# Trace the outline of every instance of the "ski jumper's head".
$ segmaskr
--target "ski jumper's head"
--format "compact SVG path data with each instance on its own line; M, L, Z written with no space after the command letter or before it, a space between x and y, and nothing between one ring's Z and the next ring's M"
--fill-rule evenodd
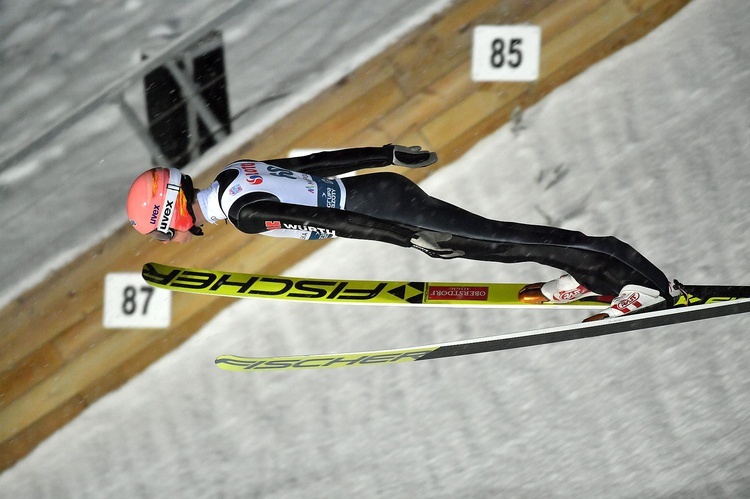
M165 242L171 241L179 231L188 231L195 235L202 235L202 230L195 225L196 219L192 206L195 196L195 190L190 176L184 174L176 168L153 168L138 176L132 184L127 197L127 211L130 223L138 232L149 235L158 240Z

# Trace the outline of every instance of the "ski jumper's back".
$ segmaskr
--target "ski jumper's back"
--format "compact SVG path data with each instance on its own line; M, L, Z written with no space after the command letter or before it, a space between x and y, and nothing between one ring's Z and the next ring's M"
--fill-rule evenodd
M271 200L296 205L325 208L344 209L346 192L341 180L334 178L326 178L298 172L257 161L242 160L228 165L217 177L211 188L217 190L220 211L234 223L234 213L250 201ZM292 224L277 220L264 220L266 230L257 232L264 235L309 240L329 238L335 236L334 232L308 225Z

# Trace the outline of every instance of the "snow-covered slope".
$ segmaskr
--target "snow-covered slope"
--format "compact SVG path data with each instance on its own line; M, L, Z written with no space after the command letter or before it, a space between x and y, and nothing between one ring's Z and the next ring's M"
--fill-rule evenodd
M741 317L498 353L404 365L293 373L226 373L212 366L217 353L270 355L390 347L485 335L578 320L581 313L336 307L242 301L220 314L185 344L119 390L103 398L0 477L0 495L11 497L353 497L743 497L750 494L750 343L746 338L750 319ZM481 142L460 160L429 178L422 186L434 195L493 218L562 225L594 234L614 234L634 245L673 277L692 283L750 283L746 254L750 231L746 214L750 156L750 35L746 28L750 5L743 0L695 0L654 32L582 74L526 112L520 131L505 127ZM555 277L557 271L532 265L507 266L463 261L434 261L414 251L369 242L338 240L288 271L294 275L466 280L528 280Z

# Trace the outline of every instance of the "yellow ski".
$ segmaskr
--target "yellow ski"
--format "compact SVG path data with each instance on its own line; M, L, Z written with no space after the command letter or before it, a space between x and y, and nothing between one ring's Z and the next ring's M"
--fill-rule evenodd
M608 304L611 298L581 300L567 304L548 304L538 305L525 303L518 300L518 291L525 285L521 283L481 283L327 279L267 275L176 267L157 263L148 263L143 266L142 276L150 285L174 291L242 298L259 298L320 303L383 305L405 305L471 307L533 307L602 308Z

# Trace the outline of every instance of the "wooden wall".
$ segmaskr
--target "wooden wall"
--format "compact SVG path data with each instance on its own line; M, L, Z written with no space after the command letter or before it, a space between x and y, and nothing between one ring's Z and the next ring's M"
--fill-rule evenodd
M196 186L206 185L224 165L239 157L260 159L286 156L291 148L336 148L394 143L415 144L439 152L442 165L452 162L481 139L506 123L514 109L527 107L586 68L651 31L686 4L687 0L458 0L447 10L257 137L196 180ZM208 228L206 237L187 245L164 245L148 241L123 223L121 229L0 311L0 470L6 469L103 395L116 388L180 344L231 302L227 299L183 294L174 295L172 325L166 330L115 330L102 328L103 276L112 271L139 271L143 263L152 260L178 265L277 274L324 244L245 236L228 228ZM536 83L474 83L469 79L472 27L483 24L514 24L527 22L542 26L543 40L540 77ZM436 167L423 170L400 170L418 181Z

